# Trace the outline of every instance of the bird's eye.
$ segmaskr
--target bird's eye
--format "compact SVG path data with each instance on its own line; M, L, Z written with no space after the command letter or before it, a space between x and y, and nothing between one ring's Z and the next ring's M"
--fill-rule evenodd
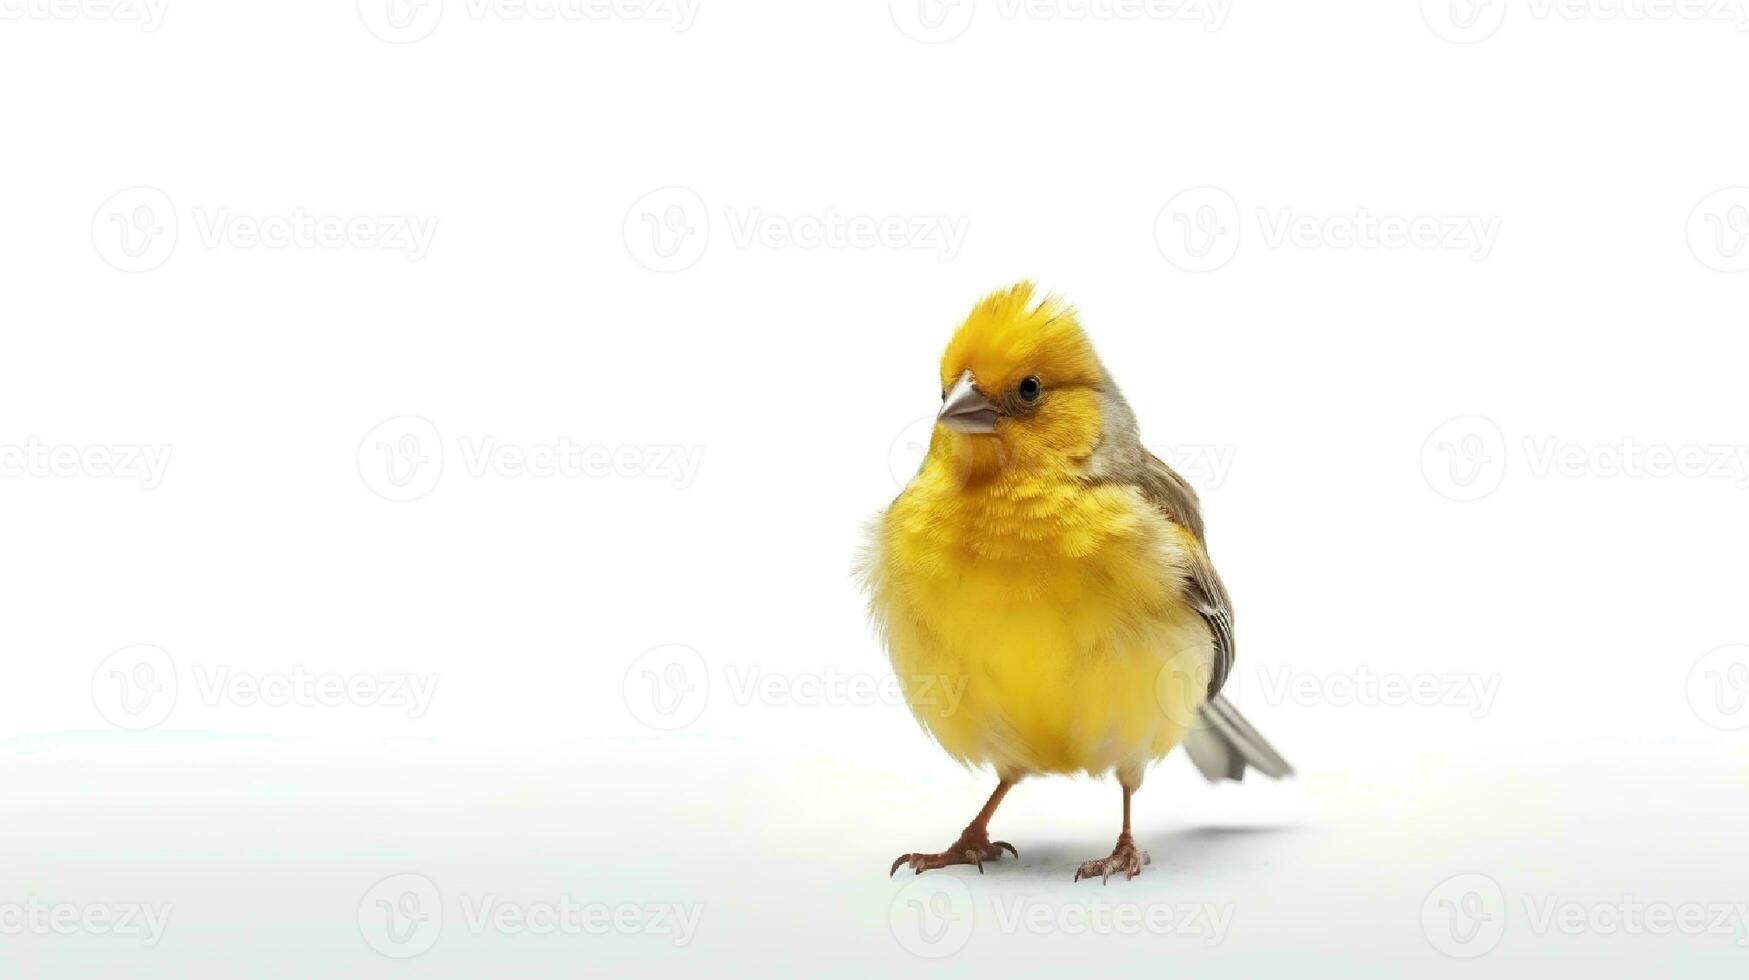
M1035 402L1041 393L1042 387L1038 377L1030 376L1022 380L1018 388L1018 392L1022 401L1029 403Z

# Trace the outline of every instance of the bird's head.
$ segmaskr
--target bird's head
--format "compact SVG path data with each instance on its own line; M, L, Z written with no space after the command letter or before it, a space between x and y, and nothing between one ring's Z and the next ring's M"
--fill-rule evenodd
M969 478L994 475L998 471L1041 466L1070 468L1084 463L1100 442L1102 393L1107 387L1104 372L1072 309L1053 296L1035 302L1032 283L1024 282L990 295L977 304L949 342L940 362L942 401L929 451Z

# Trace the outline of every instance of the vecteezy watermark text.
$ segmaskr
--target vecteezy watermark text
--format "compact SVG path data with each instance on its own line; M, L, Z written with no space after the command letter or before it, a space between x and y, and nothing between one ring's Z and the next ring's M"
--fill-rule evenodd
M0 902L0 935L68 936L77 934L137 938L143 948L155 947L163 937L173 910L171 903L104 902L86 903L47 900L31 895L22 901Z
M941 959L961 951L981 928L1002 935L1066 935L1181 937L1212 947L1224 942L1236 910L1234 903L1198 902L1112 901L1097 893L1085 898L1044 898L1028 895L974 897L970 888L959 878L944 875L913 877L898 888L889 904L889 926L898 945L921 958Z
M349 250L399 253L415 263L429 255L439 225L437 216L389 213L355 214L316 211L301 206L267 213L243 213L226 206L194 206L189 215L200 245L208 250ZM169 262L181 238L182 215L169 194L158 188L140 185L117 192L101 204L91 219L91 238L98 255L111 266L123 272L149 272Z
M1207 32L1219 31L1226 23L1234 0L993 0L982 5L982 9L1002 21L1081 22L1135 24L1145 22L1174 22L1198 24ZM979 0L889 0L889 11L894 24L908 38L926 44L941 44L961 36L972 24L980 9Z
M209 709L228 705L243 708L384 708L401 711L409 719L420 719L428 712L436 692L438 677L432 673L315 671L298 664L285 671L238 670L230 665L194 664L192 674L199 703ZM174 659L163 649L150 644L135 644L115 651L101 661L91 677L90 696L99 714L116 727L132 730L150 729L165 722L176 708L183 681Z
M698 932L703 913L700 903L641 902L582 900L567 892L527 902L488 892L460 894L457 899L464 928L472 935L559 937L648 936L667 940L676 947L690 944ZM401 873L379 880L362 895L356 910L361 937L374 950L388 957L402 959L418 956L432 948L443 935L446 913L442 892L430 877L415 873Z
M197 664L193 669L199 700L209 708L225 704L241 707L383 707L403 710L409 719L424 717L432 702L439 678L434 674L317 672L298 665L281 672L236 671L232 667Z
M648 935L668 938L676 947L690 944L696 933L703 910L699 904L581 902L566 893L549 900L519 902L488 894L459 896L466 929L472 934L595 936L610 935Z
M1363 205L1350 212L1314 215L1292 207L1260 207L1254 210L1256 233L1266 249L1448 252L1460 254L1477 263L1488 258L1497 243L1503 219L1496 215L1424 212L1407 214L1376 211ZM1232 261L1246 236L1244 215L1235 197L1221 187L1203 186L1182 190L1167 201L1156 215L1154 231L1156 246L1169 263L1188 272L1213 272Z
M1525 0L1521 3L1516 0L1421 0L1422 15L1428 27L1440 38L1458 44L1474 44L1490 38L1504 26L1509 15L1537 22L1576 21L1621 22L1708 22L1733 25L1737 31L1749 30L1749 6L1742 0Z
M1740 490L1749 489L1749 444L1647 442L1632 437L1588 442L1556 436L1525 436L1518 440L1519 466L1534 479L1717 480ZM1434 428L1423 442L1420 458L1423 475L1431 489L1454 501L1474 501L1490 495L1505 481L1514 447L1499 424L1485 415L1465 415L1447 421Z
M697 478L704 453L704 446L661 443L639 444L607 444L580 441L565 435L543 441L511 441L492 435L458 435L454 445L465 475L473 479L648 479L668 482L677 490L687 490ZM368 431L356 449L356 467L364 485L382 498L396 502L414 501L433 491L443 476L447 455L444 439L435 424L420 416L402 415L381 422Z
M622 679L624 700L631 715L645 726L664 732L688 727L703 716L715 688L720 688L737 708L755 705L778 708L905 706L945 717L955 714L963 701L969 677L946 675L917 675L902 679L896 675L846 672L828 664L819 671L771 671L759 665L725 664L715 679L701 654L690 646L675 643L658 646L643 652L628 665Z
M32 437L20 444L0 444L0 478L86 478L136 480L144 491L156 489L162 482L171 459L173 447L166 445L134 444L55 444Z
M697 18L701 0L357 0L359 17L368 30L382 40L397 44L409 44L428 38L441 24L447 10L456 9L470 21L557 23L649 22L667 24L677 33L688 31Z
M941 261L952 261L964 246L971 220L966 215L845 212L833 206L816 211L782 213L755 206L723 208L722 219L730 244L737 249L794 250L904 250L931 255ZM672 186L650 191L633 204L625 216L622 233L626 249L636 262L654 272L679 272L696 264L704 255L711 238L714 215L702 196L688 187Z
M1249 689L1270 705L1291 704L1304 707L1383 707L1458 708L1466 710L1475 719L1489 714L1499 693L1502 679L1498 674L1424 672L1420 673L1377 672L1363 665L1352 671L1312 672L1285 665L1273 667L1262 665L1257 668L1257 683Z
M437 216L388 214L378 215L346 215L313 213L300 206L282 214L255 215L235 213L228 206L213 209L193 208L194 223L202 246L214 250L224 245L241 251L258 247L269 249L380 250L403 253L409 261L419 261L427 255L437 232Z
M163 23L169 0L0 0L0 21L55 21L60 22L82 20L138 25L142 33L152 33Z
M1433 888L1423 902L1421 919L1425 939L1438 951L1454 958L1471 959L1486 955L1497 947L1509 928L1522 929L1535 936L1583 936L1716 937L1738 948L1749 948L1749 903L1726 901L1668 901L1625 894L1598 899L1577 899L1546 893L1522 893L1515 904L1495 878L1478 872L1454 875Z
M552 441L527 444L508 443L491 436L473 437L464 435L457 438L465 471L473 478L493 476L504 478L564 478L645 477L671 480L677 489L687 489L696 477L703 452L703 446L661 445L607 445L576 442L566 435Z

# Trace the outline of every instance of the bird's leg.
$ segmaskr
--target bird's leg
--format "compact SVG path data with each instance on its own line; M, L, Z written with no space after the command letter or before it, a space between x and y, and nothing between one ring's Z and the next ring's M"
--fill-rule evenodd
M1100 877L1103 884L1113 873L1123 873L1127 879L1132 879L1140 873L1143 866L1151 862L1151 856L1145 851L1138 851L1131 834L1131 819L1130 804L1134 787L1126 783L1123 787L1123 818L1122 831L1111 857L1083 862L1077 871L1074 880L1078 881L1084 878Z
M1014 780L1003 778L983 808L952 845L940 853L910 853L902 855L894 862L889 872L889 878L903 865L908 865L916 873L957 864L975 864L983 873L983 862L998 860L1004 848L1018 859L1018 853L1012 844L1002 841L991 842L987 833L987 825L1002 799L1014 784Z

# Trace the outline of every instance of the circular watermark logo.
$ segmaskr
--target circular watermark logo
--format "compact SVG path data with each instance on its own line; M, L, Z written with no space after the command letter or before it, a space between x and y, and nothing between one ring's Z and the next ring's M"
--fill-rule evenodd
M1506 0L1421 0L1421 10L1424 21L1437 36L1452 43L1465 44L1476 43L1487 39L1497 32L1503 24L1506 16Z
M1420 459L1423 476L1433 490L1449 500L1464 502L1480 500L1495 491L1504 479L1507 467L1506 438L1499 425L1485 416L1467 415L1446 421L1430 432L1421 448Z
M1749 270L1749 186L1721 188L1704 198L1691 210L1686 223L1686 237L1691 253L1708 268L1721 272L1734 273Z
M889 448L889 470L896 486L903 489L919 471L929 448L936 422L936 416L932 414L917 419L907 425L896 435Z
M1691 668L1686 681L1686 693L1692 709L1704 723L1718 729L1731 731L1749 728L1749 645L1733 644L1718 648L1701 657Z
M927 44L945 43L961 36L971 24L975 9L975 0L889 0L889 9L893 22L902 33L913 40Z
M357 0L357 8L360 19L368 30L381 40L396 44L409 44L425 39L437 29L443 14L443 0Z
M643 652L627 667L622 681L624 698L628 710L639 722L652 729L667 731L682 729L696 722L704 712L709 700L709 677L705 662L700 652L681 644L666 644Z
M94 706L106 721L120 728L131 730L149 729L163 723L174 709L178 695L178 677L173 659L161 648L148 644L135 644L110 653L98 666L91 679L91 695Z
M975 925L975 911L971 891L964 881L951 875L934 874L913 877L894 894L889 910L889 922L892 933L899 944L909 952L920 957L934 959L950 956L964 948L970 939Z
M1201 186L1180 191L1165 203L1156 216L1154 230L1155 243L1160 252L1173 266L1188 272L1210 272L1225 266L1236 255L1241 239L1240 212L1236 201L1226 190L1212 186Z
M1208 648L1191 648L1168 657L1156 673L1154 691L1156 703L1169 722L1188 731L1206 727L1210 724L1201 709L1207 700L1214 669ZM1240 673L1230 669L1219 693L1235 701L1238 696Z
M1464 959L1480 957L1493 950L1500 942L1506 926L1506 901L1499 884L1486 874L1466 873L1449 878L1437 885L1424 900L1421 912L1422 930L1429 943L1440 952L1448 956Z
M358 472L365 485L380 497L395 502L407 502L421 498L435 488L443 472L444 454L440 434L435 424L420 416L404 415L386 420L371 429L360 442L356 455Z
M662 273L682 271L694 265L702 258L709 241L710 221L708 209L702 197L695 190L680 186L670 186L650 191L633 204L625 216L622 228L625 246L634 260L649 270Z
M357 919L361 935L367 944L378 953L391 958L402 959L419 956L433 947L441 936L443 922L443 912L440 894L435 883L423 874L403 873L384 878L367 890L357 906Z
M99 206L92 219L91 238L100 257L112 267L125 272L145 272L157 269L170 259L176 247L178 236L178 219L173 202L167 193L155 187L137 186L118 191Z

